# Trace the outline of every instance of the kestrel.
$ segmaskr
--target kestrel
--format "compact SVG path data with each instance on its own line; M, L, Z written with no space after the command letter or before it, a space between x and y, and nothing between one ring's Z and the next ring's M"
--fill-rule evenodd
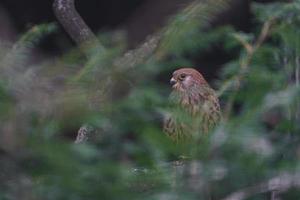
M164 132L174 140L178 142L187 140L188 139L196 139L209 132L221 119L221 112L218 98L214 90L209 85L202 75L196 70L192 68L182 68L175 71L170 81L172 85L173 90L170 96L171 101L173 106L171 111L164 121Z

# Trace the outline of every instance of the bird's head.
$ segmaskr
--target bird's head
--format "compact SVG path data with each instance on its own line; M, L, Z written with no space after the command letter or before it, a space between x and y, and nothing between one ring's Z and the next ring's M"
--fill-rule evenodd
M198 86L207 85L207 83L203 76L202 77L201 73L196 70L192 68L180 68L174 72L170 81L174 90L181 92L184 92L192 88L193 87Z

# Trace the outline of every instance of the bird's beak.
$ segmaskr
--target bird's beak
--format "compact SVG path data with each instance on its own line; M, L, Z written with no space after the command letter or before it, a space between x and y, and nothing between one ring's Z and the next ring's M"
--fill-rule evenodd
M173 85L177 83L177 81L172 77L170 81L170 84Z

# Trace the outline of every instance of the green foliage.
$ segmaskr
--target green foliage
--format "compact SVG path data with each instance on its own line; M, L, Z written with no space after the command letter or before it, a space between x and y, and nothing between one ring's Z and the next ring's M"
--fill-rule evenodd
M28 32L21 36L19 40L15 43L6 55L6 59L5 57L3 61L2 59L2 65L6 67L13 67L9 65L25 66L29 55L31 51L36 45L39 41L47 35L53 33L56 29L56 25L54 24L40 24L42 25L35 26L31 28Z
M125 47L124 38L117 41L107 35L100 36L106 46L106 51L92 56L84 63L77 53L70 53L61 59L46 61L38 66L30 64L31 49L45 36L55 30L55 25L42 25L35 27L23 35L19 41L9 49L1 49L0 53L9 52L1 56L0 109L0 199L222 199L232 193L247 188L249 199L265 199L268 194L260 184L282 174L299 177L300 124L300 98L299 22L300 0L289 3L254 4L252 8L257 20L251 33L236 32L232 27L209 28L209 21L226 5L228 1L197 1L172 19L162 34L162 40L155 53L143 62L133 66L125 62L123 66L116 64ZM175 144L162 132L160 123L169 106L168 95L171 89L159 81L161 75L182 64L192 64L186 56L212 52L214 46L221 44L232 60L223 64L222 71L217 72L220 78L217 82L224 118L222 123L199 143ZM73 144L77 131L82 124L89 124L96 130L91 134L88 142L83 144ZM294 199L300 196L298 182L292 178L294 187L287 186L282 192L285 199ZM61 77L65 80L59 82Z
M205 40L199 34L199 28L201 27L202 29L208 27L214 18L220 11L220 10L224 10L230 1L228 0L218 0L214 1L207 1L204 3L200 3L198 0L192 3L179 14L174 17L165 31L163 40L161 45L164 50L170 53L177 55L181 55L193 49L196 50L200 48L204 45L208 43L209 41L204 42ZM207 39L209 37L211 42L218 31L213 33L205 35Z

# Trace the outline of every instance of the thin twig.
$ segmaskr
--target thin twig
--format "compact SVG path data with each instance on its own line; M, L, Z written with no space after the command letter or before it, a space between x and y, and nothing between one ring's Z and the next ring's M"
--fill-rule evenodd
M223 199L221 200L243 200L255 195L270 192L276 192L272 195L277 195L286 191L293 187L295 187L300 188L300 173L293 174L289 173L283 173L283 174L270 179L268 181L261 183L257 184L254 186L239 190L233 193L232 193Z
M299 87L300 85L300 62L299 58L300 59L298 55L296 55L295 62L295 83L296 87ZM296 103L295 115L295 119L298 120L300 117L300 104L299 99Z
M241 60L240 66L240 70L237 75L232 78L219 90L218 94L219 96L223 94L223 93L231 88L233 88L233 94L226 104L225 109L224 120L228 119L232 109L235 97L235 95L240 88L241 84L242 83L245 76L248 71L254 55L257 50L261 46L268 36L275 19L271 17L271 19L265 22L258 38L254 44L251 44L246 41L240 37L236 36L235 38L239 41L240 41L246 50L247 54L245 58Z

